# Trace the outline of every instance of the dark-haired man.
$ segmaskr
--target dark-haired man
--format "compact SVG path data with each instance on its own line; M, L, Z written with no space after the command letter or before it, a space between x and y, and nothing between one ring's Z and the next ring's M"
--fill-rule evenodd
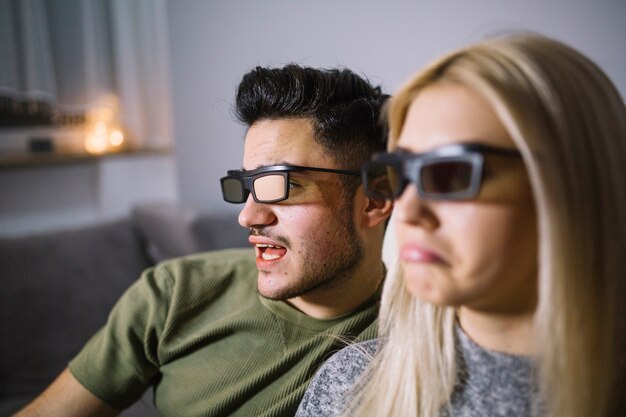
M166 262L146 271L117 303L105 327L95 335L52 385L19 415L75 416L114 415L137 400L146 389L153 385L157 408L166 416L293 416L308 382L320 363L339 347L341 338L365 339L373 337L378 295L384 272L381 254L385 223L391 211L390 203L370 200L363 193L358 172L360 165L385 147L385 134L378 121L385 95L349 70L320 70L292 65L277 69L257 68L244 76L238 89L236 109L238 116L248 127L244 146L243 169L231 170L221 181L225 201L244 204L238 222L249 231L254 250L219 251Z

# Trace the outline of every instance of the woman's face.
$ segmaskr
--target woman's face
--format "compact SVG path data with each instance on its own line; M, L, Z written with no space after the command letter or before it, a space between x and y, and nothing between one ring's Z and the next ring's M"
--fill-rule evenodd
M396 203L395 216L398 246L405 284L412 295L428 302L440 305L461 306L478 311L502 314L526 313L534 309L536 302L537 264L537 229L533 198L522 158L485 153L485 168L480 193L475 199L464 201L435 201L418 199L415 184L408 185ZM396 147L414 153L423 153L446 145L469 142L516 150L513 141L489 104L473 91L457 84L440 83L431 85L420 91L410 107Z

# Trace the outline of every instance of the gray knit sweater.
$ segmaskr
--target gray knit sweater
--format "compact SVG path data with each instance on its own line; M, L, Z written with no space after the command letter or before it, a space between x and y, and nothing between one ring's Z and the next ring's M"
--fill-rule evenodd
M523 417L532 415L531 403L536 396L532 364L529 357L505 354L486 350L475 344L457 325L457 357L458 365L457 380L451 400L451 411L453 417L482 417L486 416L503 417ZM345 348L330 358L317 373L304 396L295 417L336 417L347 404L348 391L370 362L370 356L364 352L374 355L378 347L378 341L372 340ZM450 416L447 409L442 409L441 416Z

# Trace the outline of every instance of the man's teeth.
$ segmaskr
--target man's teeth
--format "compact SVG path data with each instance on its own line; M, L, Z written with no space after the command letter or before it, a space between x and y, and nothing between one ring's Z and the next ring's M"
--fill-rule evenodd
M269 252L265 249L284 249L284 247L280 246L273 245L267 244L256 244L257 248L261 249L260 254L261 258L268 261L270 260L274 260L280 258L282 255L274 253L267 253Z
M271 260L276 259L280 257L279 255L275 255L264 253L262 253L261 256L262 259L265 260Z

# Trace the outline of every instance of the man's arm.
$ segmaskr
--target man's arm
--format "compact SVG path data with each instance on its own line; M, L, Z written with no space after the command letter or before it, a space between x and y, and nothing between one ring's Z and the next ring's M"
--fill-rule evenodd
M116 416L120 413L94 395L79 383L67 368L66 368L46 390L28 405L12 417L86 417L90 416L105 417L112 417Z

